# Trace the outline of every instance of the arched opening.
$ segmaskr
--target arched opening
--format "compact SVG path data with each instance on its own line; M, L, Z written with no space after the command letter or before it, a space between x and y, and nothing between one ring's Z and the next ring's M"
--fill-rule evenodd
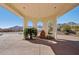
M38 36L40 36L40 34L43 29L43 24L42 20L39 20L37 23L37 24Z
M41 21L40 20L37 24L38 33L39 32L42 30L43 26L43 22Z
M28 28L32 28L33 27L33 23L32 20L29 20L27 26L28 24Z
M52 21L49 20L48 23L48 35L52 35L53 33L53 25Z

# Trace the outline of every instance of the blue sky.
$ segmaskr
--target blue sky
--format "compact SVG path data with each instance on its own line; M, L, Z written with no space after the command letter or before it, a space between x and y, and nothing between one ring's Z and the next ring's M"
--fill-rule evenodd
M8 10L4 9L6 8L0 7L0 28L6 28L18 25L21 26L23 25L23 20L19 17L17 16L13 13Z
M57 23L65 23L72 22L79 23L79 6L75 8L61 16L57 19Z
M18 25L21 26L23 26L23 20L8 10L2 7L0 7L0 28L6 28ZM63 15L64 16L60 16L57 20L57 23L63 23L72 22L79 23L79 6L77 7ZM31 23L31 22L30 21L30 23Z

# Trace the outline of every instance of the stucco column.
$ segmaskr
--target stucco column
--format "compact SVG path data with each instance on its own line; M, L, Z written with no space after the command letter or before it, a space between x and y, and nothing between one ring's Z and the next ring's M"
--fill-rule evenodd
M26 18L23 19L24 23L23 30L26 28L28 28L28 19Z
M23 32L24 34L24 29L27 28L28 28L27 23L28 23L28 19L26 18L24 18L23 21ZM23 34L23 38L25 39L24 36Z
M53 20L53 35L56 40L57 38L57 19Z
M35 21L33 21L33 27L36 28L37 28L37 22Z
M45 32L47 36L48 34L48 26L47 22L43 22L43 29Z

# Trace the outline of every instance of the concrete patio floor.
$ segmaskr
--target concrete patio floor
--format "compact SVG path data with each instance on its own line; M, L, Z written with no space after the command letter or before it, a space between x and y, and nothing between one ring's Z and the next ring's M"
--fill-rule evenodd
M63 35L58 35L58 38L60 39L56 40L53 39L49 40L43 39L29 40L23 40L23 35L19 33L20 34L16 33L2 33L4 34L0 36L0 55L56 55L54 54L59 55L79 55L79 38L78 37Z

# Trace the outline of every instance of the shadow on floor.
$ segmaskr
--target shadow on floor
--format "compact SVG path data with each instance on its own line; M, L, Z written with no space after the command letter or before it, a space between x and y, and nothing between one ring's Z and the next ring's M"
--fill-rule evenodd
M31 40L29 39L26 41L28 41L32 43L38 44L42 44L48 46L52 49L52 52L53 50L55 54L58 55L79 55L79 41L72 41L60 39L56 40L51 39L53 40L41 39L35 39Z

